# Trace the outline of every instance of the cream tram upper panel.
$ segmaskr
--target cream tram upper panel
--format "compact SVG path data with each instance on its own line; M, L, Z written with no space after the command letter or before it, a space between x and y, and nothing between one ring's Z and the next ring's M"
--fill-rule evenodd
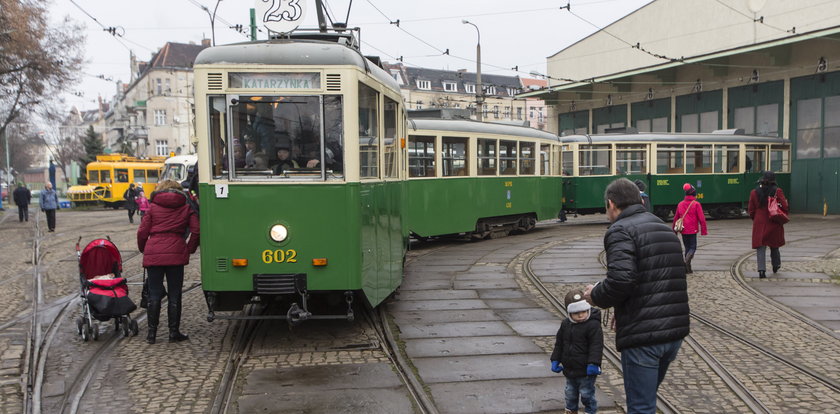
M768 137L745 135L723 134L707 134L687 133L667 134L645 133L640 133L636 134L616 134L594 135L571 135L562 137L563 143L577 143L581 144L598 143L648 143L652 142L683 143L730 143L735 142L749 144L788 144L791 142L783 138L775 137Z
M409 133L419 130L428 131L433 131L437 130L449 132L461 132L478 136L494 134L501 135L508 135L514 137L539 139L560 142L560 138L556 135L543 131L531 128L518 126L474 121L470 120L421 119L411 119L409 122Z
M267 66L296 68L316 70L336 66L354 66L366 72L379 82L395 91L399 91L399 85L391 75L365 58L356 50L341 44L319 41L285 40L263 41L217 46L203 50L196 58L195 67L196 71L218 69L232 71L262 71L271 70ZM325 81L321 80L321 88L325 87ZM222 81L227 85L228 79Z

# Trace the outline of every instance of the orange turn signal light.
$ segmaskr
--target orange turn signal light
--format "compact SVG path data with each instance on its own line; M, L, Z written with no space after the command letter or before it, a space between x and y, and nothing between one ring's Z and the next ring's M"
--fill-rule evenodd
M232 259L232 265L235 267L246 267L248 264L248 259Z
M405 138L401 138L400 141L400 147L401 149L405 149L406 147L406 140Z
M328 261L327 258L313 258L312 261L313 266L327 266Z

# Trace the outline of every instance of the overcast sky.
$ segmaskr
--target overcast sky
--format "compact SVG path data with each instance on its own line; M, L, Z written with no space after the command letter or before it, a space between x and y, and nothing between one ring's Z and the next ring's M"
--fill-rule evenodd
M591 23L603 27L645 5L652 0L571 0L571 12L559 8L567 5L567 0L413 0L353 0L348 26L361 28L362 52L366 55L375 55L392 62L401 55L407 65L448 70L467 69L475 72L476 30L471 26L462 24L462 18L475 23L481 31L482 57L482 72L512 75L518 74L508 69L518 66L520 77L533 72L545 73L547 57L598 30ZM85 25L87 61L81 83L74 88L75 94L65 96L67 103L85 109L94 108L98 96L108 100L113 98L116 80L129 81L129 49L141 60L147 60L168 41L188 43L211 37L210 18L201 5L213 10L216 0L55 0L50 7L53 20L68 16ZM247 40L246 36L227 27L236 24L249 25L249 8L254 8L255 0L223 0L219 4L216 16L215 44L233 43ZM344 21L351 0L325 0L335 21ZM299 0L309 7L303 27L317 27L314 0ZM102 27L117 27L124 37L116 37L104 31ZM400 19L399 28L388 22ZM257 37L264 40L267 36L264 30ZM441 54L448 48L450 55Z

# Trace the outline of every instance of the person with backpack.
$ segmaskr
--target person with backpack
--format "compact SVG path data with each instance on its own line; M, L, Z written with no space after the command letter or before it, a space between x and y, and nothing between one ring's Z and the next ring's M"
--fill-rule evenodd
M687 274L693 273L691 266L691 262L697 249L697 235L698 231L702 235L708 235L704 212L701 205L696 199L696 188L687 182L682 186L685 193L685 199L678 204L674 217L672 227L676 233L681 233L684 247L684 257Z
M774 171L764 171L756 188L751 191L748 207L748 214L753 221L752 232L752 248L756 249L759 278L766 278L766 248L770 248L773 273L777 273L781 266L781 260L779 248L785 244L784 224L770 218L769 204L771 198L785 214L789 213L789 205L781 188L777 186Z

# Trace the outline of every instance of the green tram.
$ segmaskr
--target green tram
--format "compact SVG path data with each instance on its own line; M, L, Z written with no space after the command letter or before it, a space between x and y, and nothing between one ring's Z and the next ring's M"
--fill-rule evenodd
M556 135L525 127L464 120L432 119L410 119L408 128L408 202L406 206L406 217L411 234L421 240L433 236L468 235L474 239L502 237L512 232L530 231L538 221L558 217L562 206L562 184L560 174L560 140Z
M390 295L402 282L402 264L409 237L404 215L406 196L404 136L406 121L399 85L389 73L361 55L352 32L333 34L307 34L308 38L289 38L212 47L200 52L195 63L195 105L201 214L201 277L210 319L237 317L214 312L239 310L253 300L278 302L289 309L276 317L295 322L307 319L353 319L352 301L361 297L375 307ZM346 301L346 311L312 314L308 301L315 299L340 306Z
M652 133L625 133L594 135L576 135L562 137L562 161L564 212L575 214L604 213L604 190L609 182L618 177L626 177L632 181L639 180L645 182L655 214L666 220L673 213L677 204L684 198L683 183L690 183L696 187L698 200L702 203L706 212L713 218L738 217L747 205L750 193L763 170L775 171L780 187L790 188L790 141L782 138L743 135L743 130L724 130L711 133L686 133L674 134Z

